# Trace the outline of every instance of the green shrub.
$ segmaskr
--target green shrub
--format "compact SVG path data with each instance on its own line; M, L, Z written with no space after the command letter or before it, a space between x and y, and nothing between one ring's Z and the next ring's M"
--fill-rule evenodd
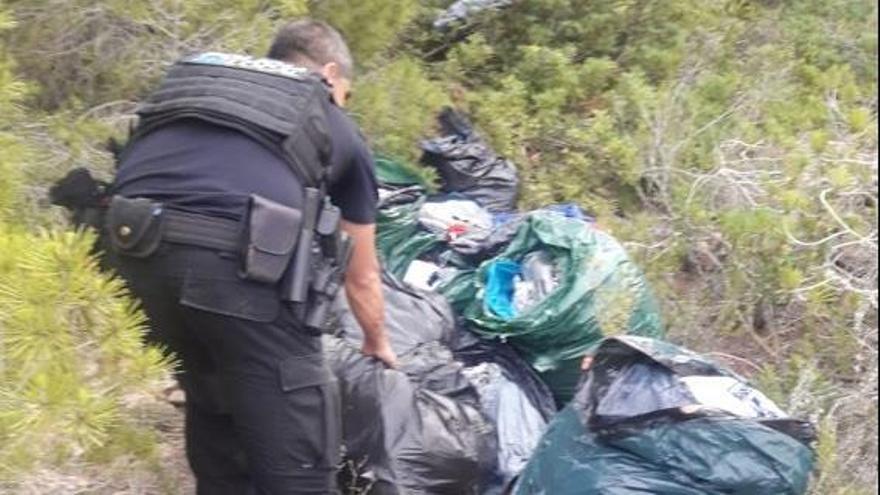
M101 272L92 253L93 236L83 232L64 232L63 228L28 233L18 216L26 169L34 165L39 154L19 132L29 115L21 105L27 88L11 76L11 60L0 44L0 236L0 445L0 487L24 478L35 469L63 469L83 461L97 452L116 447L120 454L144 458L152 456L156 438L150 427L135 421L136 402L157 393L161 383L169 377L170 361L160 350L144 344L145 319L128 296L121 281ZM141 438L140 443L128 440L134 436ZM0 20L8 19L0 10Z
M358 81L352 103L352 112L367 134L372 146L383 153L406 159L415 159L418 155L418 140L432 135L436 114L449 100L442 87L428 78L423 68L417 60L404 57L371 72Z

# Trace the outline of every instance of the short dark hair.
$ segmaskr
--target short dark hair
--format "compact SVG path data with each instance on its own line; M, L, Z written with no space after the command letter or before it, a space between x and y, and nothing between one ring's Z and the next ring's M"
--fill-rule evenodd
M353 61L350 51L345 41L340 33L325 22L309 19L300 19L287 24L280 29L274 39L267 56L273 59L286 61L303 65L322 66L329 63L334 62L339 66L343 76L350 79L354 73Z

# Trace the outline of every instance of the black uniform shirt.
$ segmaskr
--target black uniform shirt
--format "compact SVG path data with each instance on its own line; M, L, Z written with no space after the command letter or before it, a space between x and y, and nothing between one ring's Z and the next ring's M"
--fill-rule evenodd
M298 178L280 155L244 134L232 129L193 119L185 119L166 125L143 136L131 145L118 169L113 188L113 193L131 197L145 197L160 201L173 208L196 213L239 220L244 213L249 195L253 193L282 204L298 208L302 206L303 189ZM332 166L334 170L343 170L342 175L328 188L331 199L340 209L345 220L360 224L375 223L378 198L374 164L369 149L349 117L338 107L333 106L328 113L328 124L332 142Z

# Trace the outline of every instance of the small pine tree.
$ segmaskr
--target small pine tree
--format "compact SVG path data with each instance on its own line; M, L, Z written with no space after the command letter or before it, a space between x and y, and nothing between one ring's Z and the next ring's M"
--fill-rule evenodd
M144 345L145 320L119 279L101 272L91 251L95 238L89 233L57 230L30 233L17 224L13 214L20 190L23 167L30 165L37 154L15 131L25 119L20 104L27 88L11 76L12 60L0 44L0 446L0 482L19 479L35 468L57 468L87 459L102 450L124 443L123 453L149 454L151 442L144 426L134 423L131 408L136 399L154 393L169 373L171 360L158 349ZM0 9L0 27L11 28L8 15ZM144 438L135 449L130 438Z

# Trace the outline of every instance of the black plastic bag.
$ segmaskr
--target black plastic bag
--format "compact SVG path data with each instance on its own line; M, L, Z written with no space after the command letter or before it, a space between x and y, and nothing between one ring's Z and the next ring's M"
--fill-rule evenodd
M512 482L528 462L541 439L549 422L556 412L551 391L524 360L508 345L500 342L484 340L462 327L456 336L453 349L456 358L467 366L464 372L479 393L481 410L493 425L497 437L496 470L485 491L486 495L502 494L504 487Z
M519 182L515 166L509 161L497 155L473 130L464 118L450 109L444 109L439 118L441 125L448 134L444 136L422 142L421 147L423 151L422 162L437 169L440 176L444 193L457 192L475 201L485 208L493 212L507 212L515 210L518 197L518 188Z
M425 365L425 354L419 356L413 352L400 356L401 370L386 369L382 363L361 354L356 346L342 339L327 337L325 343L329 364L339 379L342 395L345 457L348 464L342 471L356 471L353 483L370 493L395 494L479 494L492 467L495 447L492 429L475 406L476 396L464 380L451 380L448 368L436 376L437 369ZM420 369L425 382L420 383L406 372L405 368ZM452 395L433 391L429 387L439 385Z
M386 330L396 353L401 354L408 353L416 347L431 342L437 342L448 345L455 339L455 319L451 308L443 296L433 292L417 290L402 282L389 272L384 270L382 277L386 316L385 320ZM344 294L340 294L335 312L339 320L340 328L346 339L359 345L362 341L363 334L356 319L349 309Z
M454 321L448 303L438 294L414 290L387 273L382 277L386 308L386 329L399 361L398 369L387 369L376 359L363 356L359 351L363 333L342 299L337 309L341 329L340 337L325 337L325 352L341 386L343 409L343 433L347 464L343 470L348 480L366 494L480 494L494 468L496 447L493 427L480 412L478 394L463 372L464 366L456 361L448 345L454 336Z
M523 390L531 403L541 414L546 421L550 421L557 412L551 391L527 362L510 345L494 340L483 339L461 325L456 333L452 348L455 358L468 367L473 367L485 363L493 363L500 366L509 379L519 385Z

